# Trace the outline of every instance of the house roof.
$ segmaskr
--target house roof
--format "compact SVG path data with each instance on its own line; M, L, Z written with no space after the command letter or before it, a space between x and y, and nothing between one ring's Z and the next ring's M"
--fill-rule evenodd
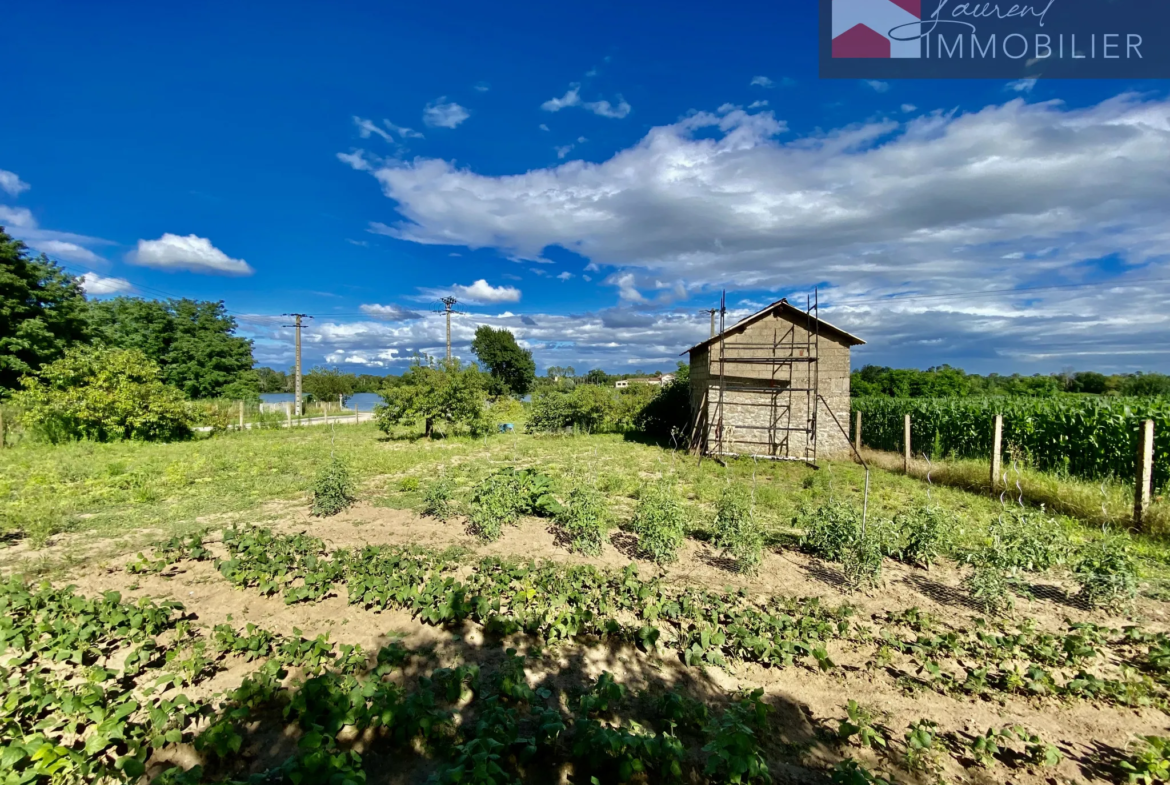
M724 335L740 331L755 322L778 311L789 317L792 321L807 320L809 324L819 324L820 331L824 334L834 335L851 347L865 344L865 341L823 320L811 316L804 311L789 304L786 299L781 299L750 315L724 330ZM717 335L690 348L679 354L686 354L707 347L720 339L720 335Z

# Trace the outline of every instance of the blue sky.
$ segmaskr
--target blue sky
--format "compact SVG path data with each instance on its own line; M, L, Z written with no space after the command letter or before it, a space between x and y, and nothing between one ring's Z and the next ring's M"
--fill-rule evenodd
M822 81L817 78L815 7L629 4L110 4L45 2L6 9L6 111L0 121L0 224L80 274L95 297L117 292L222 299L256 343L259 362L287 368L292 351L285 312L312 313L305 359L374 372L398 371L415 350L440 354L443 340L435 297L454 292L470 314L456 318L455 349L463 355L476 324L509 327L536 355L539 368L566 364L620 371L671 367L678 352L707 335L709 308L726 287L733 318L786 294L799 301L819 285L826 318L867 339L854 364L957 365L973 371L1170 370L1170 228L1170 107L1164 82Z

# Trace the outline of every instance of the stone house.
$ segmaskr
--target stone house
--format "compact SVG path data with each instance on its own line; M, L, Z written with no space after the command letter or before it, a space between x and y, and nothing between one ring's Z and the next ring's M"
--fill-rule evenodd
M691 404L691 450L708 455L738 455L813 462L819 457L830 457L850 452L849 439L851 348L865 341L818 318L782 299L743 319L712 338L688 349L690 364Z

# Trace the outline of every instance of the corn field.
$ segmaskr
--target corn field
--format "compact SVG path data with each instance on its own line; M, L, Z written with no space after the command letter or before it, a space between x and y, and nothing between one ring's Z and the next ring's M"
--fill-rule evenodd
M874 397L852 399L852 411L862 413L862 443L869 448L902 452L904 414L910 414L912 449L915 455L925 453L928 457L989 458L992 451L994 414L1003 414L1003 451L1005 463L1014 455L1037 469L1088 479L1116 478L1131 482L1135 474L1140 426L1147 418L1155 421L1154 488L1163 489L1170 480L1170 399L1079 396L1061 396L1052 398L994 397L976 398L895 399Z

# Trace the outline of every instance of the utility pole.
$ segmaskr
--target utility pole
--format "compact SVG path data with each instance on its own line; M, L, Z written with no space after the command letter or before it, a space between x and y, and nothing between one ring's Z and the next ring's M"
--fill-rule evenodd
M294 405L296 417L300 417L304 414L302 399L302 373L301 350L301 339L302 319L307 318L314 318L310 315L298 313L291 313L283 315L295 317L295 325L284 325L295 327L295 401Z
M453 310L453 306L457 303L457 299L452 296L447 296L440 299L444 306L444 310L439 312L445 314L446 320L446 358L449 362L452 358L451 349L451 315L466 313L458 310Z

